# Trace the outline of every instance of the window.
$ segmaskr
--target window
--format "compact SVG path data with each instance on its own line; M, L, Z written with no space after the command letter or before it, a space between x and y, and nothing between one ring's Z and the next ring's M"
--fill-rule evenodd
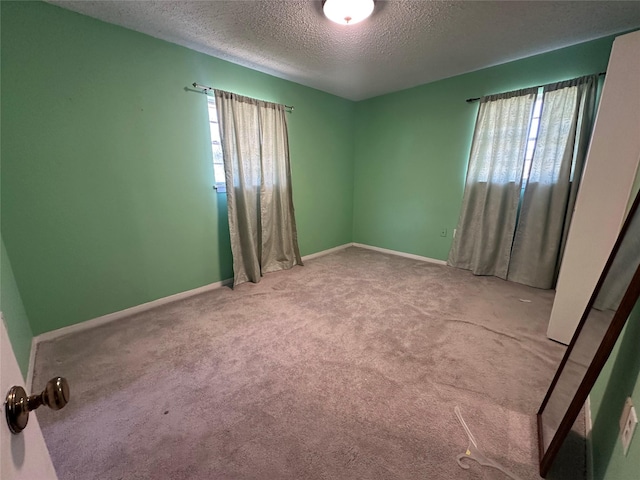
M222 148L221 146L217 112L215 100L215 97L209 95L208 100L208 107L210 134L211 140L213 167L214 171L215 189L221 193L226 191L225 175L224 168Z
M539 87L535 102L531 121L528 134L528 138L522 180L522 189L524 190L530 173L532 160L535 149L536 142L538 134L542 107L543 93L543 89Z

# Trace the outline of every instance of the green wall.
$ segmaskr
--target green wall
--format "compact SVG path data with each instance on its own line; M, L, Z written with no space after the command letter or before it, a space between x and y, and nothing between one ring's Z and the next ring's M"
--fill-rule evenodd
M32 333L38 334L233 276L224 195L214 192L205 97L186 88L195 81L242 94L296 106L295 113L288 117L295 207L302 255L309 254L352 241L445 260L459 213L477 104L465 104L464 99L605 71L613 36L356 103L248 69L153 38L42 3L1 2L2 81L1 182L2 218L1 303L16 356L26 374ZM640 469L640 441L635 438L629 457L622 457L614 430L623 398L630 394L640 406L640 366L637 353L640 335L640 310L638 306L592 394L595 479L625 480Z
M2 38L2 167L1 190L3 237L34 335L232 277L225 195L214 192L205 95L186 89L193 81L263 99L296 106L294 113L288 117L293 187L300 246L303 255L351 242L352 232L354 102L286 81L41 2L1 2Z
M593 425L589 447L593 465L593 480L629 480L636 479L640 470L640 430L636 431L626 457L624 456L619 438L619 421L626 398L631 396L637 412L640 412L640 300L632 312L623 331L590 394L590 404ZM629 209L640 189L640 172L637 173L628 207Z
M613 36L482 70L359 102L356 107L354 210L354 242L362 243L442 260L446 260L459 215L473 130L479 103L466 103L465 99L563 80L606 70ZM443 229L447 230L446 237L440 236Z
M593 462L593 480L636 480L640 469L640 430L636 431L627 455L624 457L619 436L619 421L625 400L628 396L632 397L636 411L640 413L640 303L639 301L627 322L624 332L620 337L609 359L599 377L590 395L593 427L590 440L590 445Z
M5 248L4 241L1 241L0 268L0 311L2 311L8 335L10 340L17 360L24 378L26 379L29 361L32 340L33 336L29 321L21 297L20 293L16 284L11 264Z

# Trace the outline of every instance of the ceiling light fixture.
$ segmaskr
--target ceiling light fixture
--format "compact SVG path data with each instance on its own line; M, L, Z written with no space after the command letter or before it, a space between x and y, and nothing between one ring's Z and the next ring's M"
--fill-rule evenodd
M332 21L342 25L352 25L361 21L370 16L374 8L374 0L324 0L323 9L325 16Z

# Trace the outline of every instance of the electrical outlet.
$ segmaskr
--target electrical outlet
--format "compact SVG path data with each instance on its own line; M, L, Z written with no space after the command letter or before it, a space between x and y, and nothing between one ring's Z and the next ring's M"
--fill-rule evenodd
M638 422L637 414L630 397L628 397L625 402L625 403L620 421L620 436L624 454L626 457L635 430Z
M442 237L446 237L447 235L447 229L445 228L443 228L440 233L441 238Z

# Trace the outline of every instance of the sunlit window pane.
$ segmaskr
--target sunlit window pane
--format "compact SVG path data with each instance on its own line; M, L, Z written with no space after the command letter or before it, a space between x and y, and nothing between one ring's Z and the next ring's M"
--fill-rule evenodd
M223 165L223 160L222 151L219 145L212 144L212 153L213 161L214 165L219 164L219 165ZM218 177L216 177L216 182L219 181L224 181L224 176L222 180L218 180Z
M529 161L532 159L535 147L536 142L535 139L530 139L527 144L527 148L526 152L525 159Z
M542 100L542 96L539 92L534 106L534 111L533 116L538 118L541 116Z
M534 117L532 120L530 132L530 136L529 138L538 136L537 135L540 119Z
M225 180L224 171L223 156L221 147L217 113L214 97L208 97L208 108L210 132L210 136L212 144L212 158L214 170L214 179L217 185L224 184Z
M523 173L523 189L528 177L530 172L531 166L531 159L530 159L525 160L525 161Z
M220 140L218 124L216 123L210 122L210 131L211 141L214 142L218 142L218 144Z
M531 166L536 144L541 112L543 95L542 89L541 87L538 91L534 106L534 108L531 123L529 128L527 146L525 154L525 161L523 169L523 177L522 188L525 188L531 170Z
M225 181L224 168L222 164L214 164L214 173L216 180L217 183L222 183Z

